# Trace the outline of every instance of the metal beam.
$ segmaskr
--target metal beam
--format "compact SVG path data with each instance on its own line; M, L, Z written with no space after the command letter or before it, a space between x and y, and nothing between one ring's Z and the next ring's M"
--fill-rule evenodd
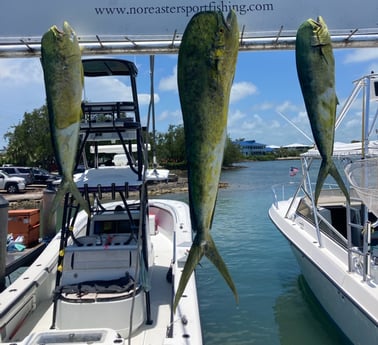
M146 55L167 54L177 54L181 42L177 37L176 31L169 39L165 39L152 41L131 39L127 37L120 39L106 39L96 36L95 40L80 40L80 44L83 56L111 54L113 55L142 54ZM282 27L275 36L262 38L247 36L243 31L239 48L240 51L284 50L291 50L295 49L295 36L282 36ZM36 40L21 40L10 42L0 40L0 58L35 57L39 57L41 49L40 43ZM374 34L358 34L357 28L348 34L331 36L332 42L334 48L365 48L369 47L378 48L378 33Z

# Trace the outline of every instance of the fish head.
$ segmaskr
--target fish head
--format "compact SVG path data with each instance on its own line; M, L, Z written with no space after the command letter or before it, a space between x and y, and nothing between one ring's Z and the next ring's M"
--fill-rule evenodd
M78 44L78 40L76 35L73 29L66 20L63 24L63 29L60 31L56 25L52 26L42 37L42 45L44 49L51 49L63 51L72 51L72 53L76 55L81 52L77 48Z
M223 16L222 12L218 12L214 13L215 20L214 31L214 48L219 50L220 55L227 53L226 49L231 45L235 44L235 35L238 39L239 32L238 29L238 25L237 18L235 13L232 9L228 14L227 19Z
M232 10L228 13L227 18L224 17L222 12L215 12L213 16L214 20L213 26L209 25L210 35L213 34L214 36L211 54L210 55L213 64L216 69L220 71L222 63L228 63L230 55L234 55L237 50L235 46L239 44L238 37L239 39L239 32L237 18L236 13Z
M81 105L82 92L84 81L84 77L81 59L81 52L77 37L73 29L68 22L64 22L61 30L54 25L43 35L41 43L41 58L44 74L46 92L49 109L49 114L55 127L61 129L66 128L72 124L78 122L82 116Z
M320 16L316 19L318 20L309 19L308 22L312 30L312 45L315 46L322 46L331 44L331 41L327 25L321 16Z
M182 48L188 51L196 52L196 54L208 57L208 65L212 67L217 72L222 70L223 64L229 63L237 52L238 51L237 47L239 43L239 32L237 18L234 11L230 11L226 19L224 18L223 13L219 11L204 11L196 14L192 17L185 30L182 42L185 42L185 47Z

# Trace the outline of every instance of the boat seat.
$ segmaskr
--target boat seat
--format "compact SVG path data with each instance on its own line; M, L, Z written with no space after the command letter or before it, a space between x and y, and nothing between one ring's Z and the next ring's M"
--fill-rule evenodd
M82 282L82 283L60 286L56 288L55 292L61 300L73 302L78 300L89 303L96 301L98 302L116 298L124 298L132 295L135 287L134 279L128 274L125 276L117 279L109 280L98 280ZM138 284L136 287L139 288Z
M79 246L96 246L97 244L101 244L101 238L98 236L85 236L77 238L74 244L74 245Z
M88 236L88 238L81 237L76 240L83 245L76 244L66 247L63 262L63 267L61 281L61 285L65 285L76 284L88 281L101 280L111 280L128 275L135 276L135 272L138 258L138 247L134 244L125 244L129 239L129 235L124 236L118 235L110 237L107 235L106 239L96 236Z
M130 234L106 234L96 235L84 236L76 238L75 242L74 242L73 246L92 246L115 245L134 245L138 242L134 235L129 233Z

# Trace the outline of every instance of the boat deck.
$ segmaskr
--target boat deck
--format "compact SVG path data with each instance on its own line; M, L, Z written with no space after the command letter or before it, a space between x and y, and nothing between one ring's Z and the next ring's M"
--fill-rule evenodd
M151 343L146 339L164 339L166 335L168 325L166 320L170 320L171 304L171 292L172 288L171 284L166 281L166 276L171 263L172 243L167 237L159 233L151 238L154 248L154 266L150 268L151 278L151 284L154 288L151 292L151 317L153 321L152 325L144 325L133 335L132 344L139 345L146 345ZM48 330L52 324L53 306L49 300L42 304L33 312L34 316L27 320L13 339L15 341L20 341L32 332L39 332ZM37 318L37 324L34 323Z
M26 248L21 252L7 252L6 257L6 265L5 276L9 275L21 267L28 266L36 259L46 246L46 243L40 243L30 248Z

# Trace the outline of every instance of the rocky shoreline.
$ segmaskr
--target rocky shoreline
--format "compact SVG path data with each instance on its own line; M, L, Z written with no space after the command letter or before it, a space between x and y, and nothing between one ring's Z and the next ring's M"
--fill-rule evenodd
M43 194L46 188L43 186L29 186L25 193L16 194L12 194L2 193L1 194L9 203L9 209L41 209ZM188 191L188 187L187 178L181 178L181 177L176 180L178 181L170 182L162 182L149 185L148 190L148 195L151 196L161 195L175 193L184 193ZM222 188L226 188L228 183L220 182L219 187ZM131 192L130 194L131 198L133 195Z

